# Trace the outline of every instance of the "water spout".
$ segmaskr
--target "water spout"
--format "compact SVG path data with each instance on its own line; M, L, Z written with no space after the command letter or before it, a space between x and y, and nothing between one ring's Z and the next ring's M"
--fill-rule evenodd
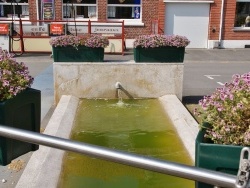
M116 82L115 87L117 89L121 89L121 87L122 87L120 82Z
M123 104L122 97L122 92L121 94L122 90L121 92L122 87L120 82L116 82L115 87L117 92L118 102L117 104L120 106L123 106L124 102Z

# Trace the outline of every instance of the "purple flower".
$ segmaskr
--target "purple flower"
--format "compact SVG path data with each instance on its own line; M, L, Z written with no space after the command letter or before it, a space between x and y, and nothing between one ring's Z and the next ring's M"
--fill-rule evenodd
M91 35L85 35L79 36L69 35L59 36L51 39L50 41L50 45L54 47L58 47L61 46L61 47L72 46L76 48L76 50L78 46L85 46L93 48L104 48L108 46L109 45L109 41L107 37L101 35L95 34Z
M16 60L12 58L14 54L7 53L9 52L2 50L0 47L0 97L0 101L3 101L9 99L13 97L23 90L30 86L33 82L33 78L29 74L28 68L23 64L25 63L20 63L16 62Z
M211 139L215 143L248 146L250 145L250 95L250 72L242 75L237 74L233 75L231 82L226 82L222 88L217 88L215 92L210 96L205 96L201 101L200 99L199 104L203 109L199 115L203 118L202 123L205 122L210 124L211 127L212 128L206 131L206 137Z
M136 38L134 42L134 48L139 48L137 47L146 48L153 48L167 46L182 47L186 47L190 42L186 37L177 35L167 36L169 35L162 35L158 34L154 35L153 34L151 35L141 35Z

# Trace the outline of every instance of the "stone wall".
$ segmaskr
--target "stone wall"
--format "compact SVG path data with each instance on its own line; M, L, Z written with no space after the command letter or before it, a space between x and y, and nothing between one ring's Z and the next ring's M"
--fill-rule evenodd
M55 103L57 104L62 95L72 95L79 98L104 98L111 99L117 98L117 90L115 86L117 82L120 82L122 87L122 98L157 98L166 95L172 94L177 96L182 101L183 77L183 73L184 63L60 63L56 62L54 65L54 85Z

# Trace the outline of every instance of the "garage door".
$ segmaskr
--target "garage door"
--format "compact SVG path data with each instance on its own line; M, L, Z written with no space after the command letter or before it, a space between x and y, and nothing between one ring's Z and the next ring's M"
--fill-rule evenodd
M164 30L166 35L180 35L185 36L191 41L188 47L186 48L207 48L208 34L209 14L209 10L210 4L208 3L166 3L165 18L165 28Z

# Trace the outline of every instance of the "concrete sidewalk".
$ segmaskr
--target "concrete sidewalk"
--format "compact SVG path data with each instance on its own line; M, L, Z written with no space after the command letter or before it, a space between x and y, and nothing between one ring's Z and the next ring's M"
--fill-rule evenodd
M54 110L54 100L53 71L53 59L49 53L27 53L20 56L16 57L17 62L23 62L27 65L32 76L35 78L32 87L36 89L41 90L42 103L41 110L41 126L43 130ZM197 49L186 49L186 55L185 53L184 63L187 62L208 63L213 62L250 62L250 57L249 55L250 49L214 49L210 50L204 49L205 50ZM20 160L21 163L17 163L21 166L16 171L15 168L8 169L8 166L0 166L0 187L7 188L11 188L15 186L23 171L32 153L30 152L14 160L16 161ZM126 51L124 56L119 54L112 55L110 54L105 54L104 59L105 62L134 62L133 54L133 50Z

